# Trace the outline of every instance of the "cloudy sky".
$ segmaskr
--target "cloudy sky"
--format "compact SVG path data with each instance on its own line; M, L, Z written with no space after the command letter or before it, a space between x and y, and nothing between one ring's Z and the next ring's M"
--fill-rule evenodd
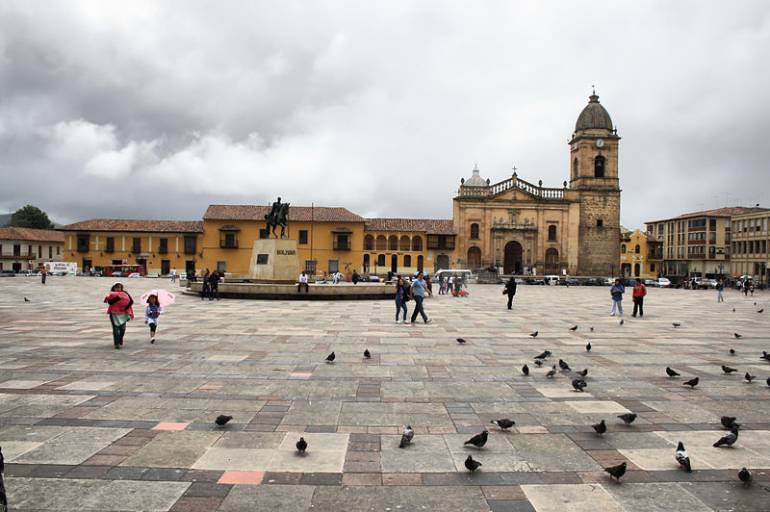
M474 163L494 182L508 177L514 164L522 178L558 187L568 176L568 140L593 84L621 134L622 222L629 227L691 210L741 204L770 206L770 94L770 11L765 0L727 3L714 1L412 2L241 1L32 2L24 1L0 3L0 213L32 202L61 223L94 217L200 219L208 203L266 203L278 194L295 204L344 206L364 216L451 217L452 199L461 178L470 176Z

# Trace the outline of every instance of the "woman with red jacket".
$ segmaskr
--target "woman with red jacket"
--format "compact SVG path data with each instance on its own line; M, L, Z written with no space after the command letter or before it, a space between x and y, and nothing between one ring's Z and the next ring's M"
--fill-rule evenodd
M638 312L640 317L643 317L643 306L644 298L646 295L646 287L642 282L640 278L637 278L632 294L634 306L632 316L636 318Z
M125 334L127 321L134 319L134 315L132 307L134 301L129 294L125 291L121 283L115 283L112 287L110 293L104 298L104 302L108 304L107 315L108 313L112 327L114 346L115 349L120 349L123 344L123 339Z

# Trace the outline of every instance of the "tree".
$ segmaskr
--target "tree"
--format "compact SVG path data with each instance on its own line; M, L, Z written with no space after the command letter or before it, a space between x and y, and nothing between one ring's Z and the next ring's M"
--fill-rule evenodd
M32 205L27 205L14 212L8 225L14 227L18 227L42 229L52 229L55 227L45 212Z

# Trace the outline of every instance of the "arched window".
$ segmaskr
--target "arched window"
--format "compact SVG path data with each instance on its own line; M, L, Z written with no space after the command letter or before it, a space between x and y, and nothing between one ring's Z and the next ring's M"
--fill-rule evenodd
M470 238L475 240L479 239L479 225L476 223L472 223L470 226Z
M595 167L595 178L603 178L605 175L605 158L600 155L595 157L594 161Z
M411 241L412 243L412 251L422 251L422 238L419 236L414 236Z
M640 245L638 244L635 245L635 250L633 251L637 254L640 254Z
M412 262L411 261L411 255L405 255L404 258L404 266L407 267L411 267Z
M368 251L374 250L375 243L374 242L374 237L371 235L366 235L364 241L364 250L370 250Z
M383 251L387 249L387 240L385 236L383 235L378 235L376 239L376 250L381 251Z
M384 267L385 265L385 255L383 254L379 254L377 257L377 265L381 267Z
M405 235L400 236L399 245L399 250L402 251L409 251L410 249L411 243L409 237Z
M554 225L550 225L548 228L548 241L556 241L557 237L557 227Z
M576 156L573 160L573 175L577 176L579 173L579 162L577 157Z
M398 237L395 235L391 235L388 239L388 250L393 251L397 251L398 249Z
M368 274L369 270L370 260L370 255L368 254L364 254L363 257L363 272Z
M622 244L621 247L621 253L625 254L627 249L625 244Z

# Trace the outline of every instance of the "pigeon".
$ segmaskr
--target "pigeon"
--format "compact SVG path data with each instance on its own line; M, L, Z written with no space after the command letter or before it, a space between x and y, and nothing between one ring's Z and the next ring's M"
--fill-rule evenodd
M686 385L691 387L691 389L698 385L699 381L699 378L697 377L694 378L684 382L683 385Z
M593 429L599 434L604 434L607 430L605 420L601 420L600 423L592 425Z
M637 417L637 414L633 413L625 413L618 416L616 416L624 422L624 423L628 425L634 422Z
M480 449L486 444L488 437L488 432L485 428L481 433L475 435L463 444L466 445L470 444Z
M399 448L404 448L410 444L414 436L414 431L410 425L405 425L403 428L401 439L399 444Z
M363 354L363 357L366 359L371 359L371 354L369 350L367 349L366 348Z
M732 308L732 312L735 312L737 310L734 308Z
M27 303L32 302L26 297L24 297L24 302Z
M578 329L578 325L575 325L571 327L568 329L571 331L576 331Z
M770 354L767 352L766 351L762 351L762 356L759 358L770 362Z
M535 331L529 334L529 336L533 338L537 337L539 333L538 331Z
M471 472L473 472L477 470L483 464L480 462L475 460L469 455L465 461L464 466Z
M757 304L757 302L753 302L753 305L756 306Z
M745 467L741 467L743 468L739 471L738 476L739 480L745 484L743 485L747 485L751 484L752 476L751 472Z
M740 427L740 426L741 425L736 423L736 417L723 416L719 419L723 427L729 430L733 428L733 426Z
M677 377L681 375L670 367L666 367L666 372L669 377Z
M737 371L737 369L722 365L721 368L724 374L730 374Z
M770 386L770 377L768 377L766 381L766 382L769 388Z
M305 441L303 437L300 437L296 444L296 448L299 454L305 454L308 445L306 441Z
M752 375L748 372L746 372L744 377L747 382L750 383L757 377L753 375Z
M539 360L537 359L541 360L546 359L552 355L552 354L549 350L545 350L540 354L534 357L534 359Z
M681 323L675 322L673 322L672 325L674 328L677 328L681 326Z
M590 329L590 332L594 332L594 327L592 326L588 329Z
M506 418L503 419L496 420L492 420L490 423L497 425L501 430L507 430L516 424L515 423L514 421Z
M587 383L583 380L579 378L577 378L572 380L572 385L575 390L579 392L583 392L585 387L587 386Z
M627 466L627 462L622 462L620 465L608 467L604 469L612 477L616 478L619 482L621 477L625 474Z
M543 360L539 359L536 359L534 363L537 368L542 367L543 363Z
M624 319L621 319L619 323L619 325L622 325L620 326L624 325Z
M762 313L764 312L764 308L763 308L759 310L758 309L757 313Z
M734 356L736 353L734 349L732 348L729 349L729 354L732 356Z
M586 346L586 348L585 346L587 352L590 352L592 348L592 346L590 342L591 341L589 341Z
M335 353L333 352L331 352L325 359L326 362L330 364L332 364L334 361L336 357Z
M725 435L713 444L714 447L719 447L723 446L732 447L738 439L738 428L735 424L730 430L730 432Z
M225 426L232 418L232 416L226 415L219 415L215 420L216 425L221 426Z
M563 359L559 359L558 363L561 370L566 371L571 371L571 369L567 363L568 362L561 360Z
M463 338L457 338L456 340L458 344L465 344L466 342L467 341Z
M686 472L690 473L692 470L690 460L687 452L682 442L680 441L677 446L675 454L675 459Z
M742 338L742 335L738 333L733 333L735 338L738 339Z
M529 367L525 364L524 364L521 370L521 371L524 376L528 376L529 374Z
M550 379L554 377L556 373L556 365L553 365L552 369L547 372L545 376Z

